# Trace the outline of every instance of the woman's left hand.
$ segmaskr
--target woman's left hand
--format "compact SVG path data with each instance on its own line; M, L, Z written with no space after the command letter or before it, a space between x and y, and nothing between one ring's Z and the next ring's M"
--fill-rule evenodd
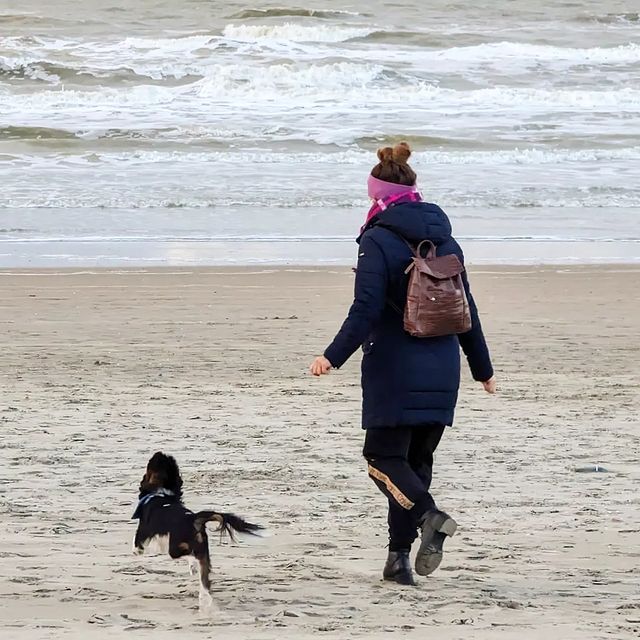
M332 368L332 364L327 358L323 356L318 356L313 362L310 367L310 373L313 375L318 377L329 373Z

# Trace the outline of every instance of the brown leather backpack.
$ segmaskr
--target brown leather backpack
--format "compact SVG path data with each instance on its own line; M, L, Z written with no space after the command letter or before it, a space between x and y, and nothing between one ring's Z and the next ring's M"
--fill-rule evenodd
M471 330L472 324L469 305L463 283L464 266L455 254L437 257L435 245L429 240L424 240L415 248L405 240L414 254L412 261L405 271L409 278L406 303L404 313L404 328L411 336L424 338L458 334ZM422 257L423 247L428 247L426 257Z

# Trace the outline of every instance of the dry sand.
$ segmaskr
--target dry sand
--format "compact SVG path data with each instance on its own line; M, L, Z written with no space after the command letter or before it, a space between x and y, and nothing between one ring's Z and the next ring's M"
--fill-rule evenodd
M389 586L380 580L386 541L383 500L367 477L360 452L358 356L341 371L319 381L306 376L306 367L337 330L351 298L352 274L347 270L234 272L222 270L76 273L0 272L2 342L0 416L0 635L4 640L62 638L323 638L554 639L635 638L640 634L640 430L638 419L640 269L632 267L539 268L535 269L478 269L471 275L500 378L500 396L488 397L465 376L456 426L447 432L437 455L434 492L438 500L461 524L460 534L451 540L441 570L412 589ZM212 535L216 613L204 617L197 611L197 581L188 575L186 564L163 556L133 557L130 552L137 484L149 455L160 448L177 456L184 473L188 506L226 508L271 527L273 536L259 545L219 546ZM578 473L574 469L596 462L608 473Z

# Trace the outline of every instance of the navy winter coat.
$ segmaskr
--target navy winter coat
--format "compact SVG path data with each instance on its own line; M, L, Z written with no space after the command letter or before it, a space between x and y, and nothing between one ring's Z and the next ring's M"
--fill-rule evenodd
M354 301L342 328L324 354L334 367L339 369L362 344L364 355L362 362L363 428L372 428L437 424L452 425L460 381L460 345L466 355L474 378L480 382L492 378L493 369L476 308L465 273L464 278L473 321L472 329L465 334L431 338L414 338L404 331L402 315L390 305L391 300L399 309L404 309L408 280L404 272L413 256L403 237L414 245L427 238L436 245L438 255L455 254L464 262L462 250L451 234L451 225L445 213L435 204L419 202L398 204L379 214L369 225L359 240L359 254L355 283Z

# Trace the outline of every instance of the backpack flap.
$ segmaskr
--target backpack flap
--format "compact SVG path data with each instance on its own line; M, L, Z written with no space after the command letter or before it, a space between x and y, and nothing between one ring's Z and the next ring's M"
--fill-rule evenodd
M461 274L464 270L464 266L455 254L451 254L443 256L427 259L415 257L406 269L404 274L407 274L415 268L419 273L427 275L435 279L440 280L453 278Z

